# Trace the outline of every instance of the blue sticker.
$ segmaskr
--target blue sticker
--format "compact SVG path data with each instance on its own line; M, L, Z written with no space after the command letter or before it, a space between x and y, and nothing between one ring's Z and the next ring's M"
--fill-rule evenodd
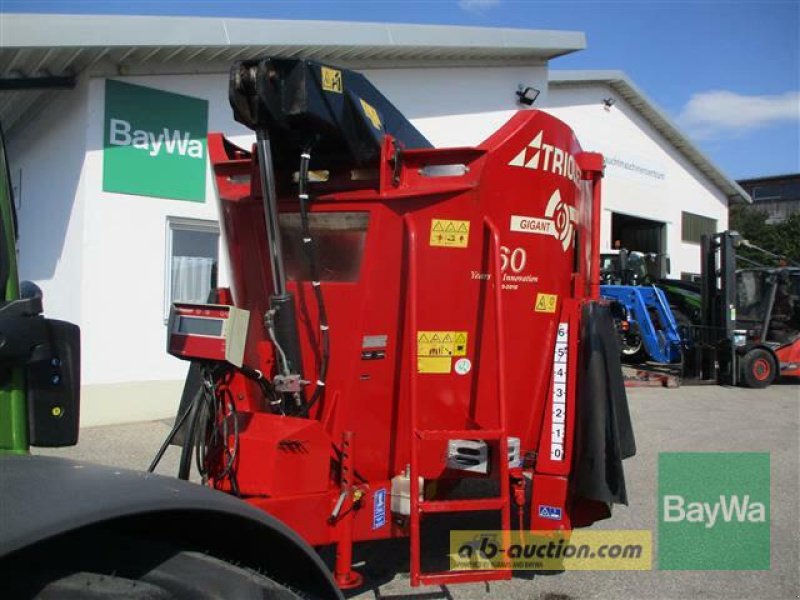
M539 517L546 519L555 520L562 520L562 509L558 507L551 506L545 505L539 505L538 511Z
M384 526L386 523L386 489L380 489L375 491L373 498L373 523L372 528L377 529Z

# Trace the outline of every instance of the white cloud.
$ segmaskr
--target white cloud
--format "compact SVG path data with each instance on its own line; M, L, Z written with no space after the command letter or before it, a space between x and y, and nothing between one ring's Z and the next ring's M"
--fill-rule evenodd
M481 13L491 8L500 4L501 0L459 0L458 3L459 8L466 11L476 13Z
M723 90L703 92L693 95L683 108L677 121L696 138L707 139L742 134L761 127L782 122L800 122L800 92L788 92L777 95L745 95Z

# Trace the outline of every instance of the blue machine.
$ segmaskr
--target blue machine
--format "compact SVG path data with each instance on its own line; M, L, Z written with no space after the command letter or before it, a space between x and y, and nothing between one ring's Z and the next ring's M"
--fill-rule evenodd
M617 323L623 359L627 362L636 364L651 361L664 364L681 362L683 344L676 320L664 292L652 284L670 270L667 256L620 249L601 254L601 296L616 301L626 309L626 318Z
M676 321L663 291L654 286L612 285L601 285L600 290L603 297L617 301L627 309L630 326L628 330L621 334L622 350L623 357L632 363L651 361L662 363L676 363L681 361L682 342Z

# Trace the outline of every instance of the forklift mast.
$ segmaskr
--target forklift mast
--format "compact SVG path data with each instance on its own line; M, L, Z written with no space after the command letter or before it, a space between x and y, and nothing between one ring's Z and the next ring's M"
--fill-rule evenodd
M257 134L253 149L238 148L219 134L210 134L208 142L231 271L232 289L219 291L217 305L175 305L169 324L168 352L193 362L202 385L188 386L175 430L185 423L184 456L197 447L198 466L210 486L233 493L284 521L313 545L337 544L335 578L342 588L358 586L360 579L350 566L353 542L409 536L412 585L511 578L510 571L430 572L422 568L421 526L439 513L494 512L501 529L511 531L511 508L517 506L521 528L571 529L609 516L612 503L627 502L621 461L635 452L609 306L598 299L601 155L583 152L569 126L539 110L522 110L479 146L437 149L361 74L310 61L268 58L236 63L231 72L229 95L235 118ZM493 495L455 499L455 487L474 479L492 482Z
M734 340L734 332L736 328L736 254L733 236L729 230L720 233L704 234L701 238L701 323L698 340L702 355L700 363L701 379L717 379L722 384L736 385L738 376ZM714 364L716 358L717 368Z

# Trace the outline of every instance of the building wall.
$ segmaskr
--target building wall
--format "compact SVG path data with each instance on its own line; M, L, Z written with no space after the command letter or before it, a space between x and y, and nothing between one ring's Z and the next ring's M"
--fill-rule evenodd
M82 254L85 207L86 171L85 163L88 85L85 81L70 92L61 94L24 129L14 132L6 139L10 173L18 216L20 278L35 281L43 290L45 310L51 317L76 322L83 320L81 303L83 283Z
M177 217L214 221L218 217L211 172L207 165L205 202L200 203L107 192L103 192L103 168L105 77L86 78L76 91L65 95L56 109L47 111L10 143L11 170L23 169L23 186L21 218L21 275L37 282L45 290L48 314L80 323L83 343L81 424L90 425L163 418L174 415L188 365L166 354L165 299L168 218ZM368 78L437 146L475 145L481 142L515 112L514 93L519 82L546 91L546 66L505 68L389 69L367 71ZM237 144L248 147L255 137L232 119L227 96L228 74L219 74L153 75L114 78L122 81L204 99L209 101L208 131L222 131ZM220 285L226 285L228 271L221 251Z
M744 180L738 182L753 198L753 209L764 211L768 214L767 223L782 223L792 216L800 213L800 174L781 176L774 176Z
M525 67L398 69L369 70L364 73L436 147L477 145L504 124L519 107L514 100L518 84L530 85L542 91L535 105L542 106L547 103L547 66Z
M681 233L681 211L716 219L719 232L728 228L727 198L655 130L623 99L606 86L597 83L571 86L551 86L546 110L572 126L584 150L601 152L605 155L607 164L603 186L603 205L601 243L603 249L611 248L611 213L616 212L666 223L666 249L672 264L671 277L679 277L681 272L700 273L700 244L682 242ZM615 98L614 106L604 107L603 98Z

